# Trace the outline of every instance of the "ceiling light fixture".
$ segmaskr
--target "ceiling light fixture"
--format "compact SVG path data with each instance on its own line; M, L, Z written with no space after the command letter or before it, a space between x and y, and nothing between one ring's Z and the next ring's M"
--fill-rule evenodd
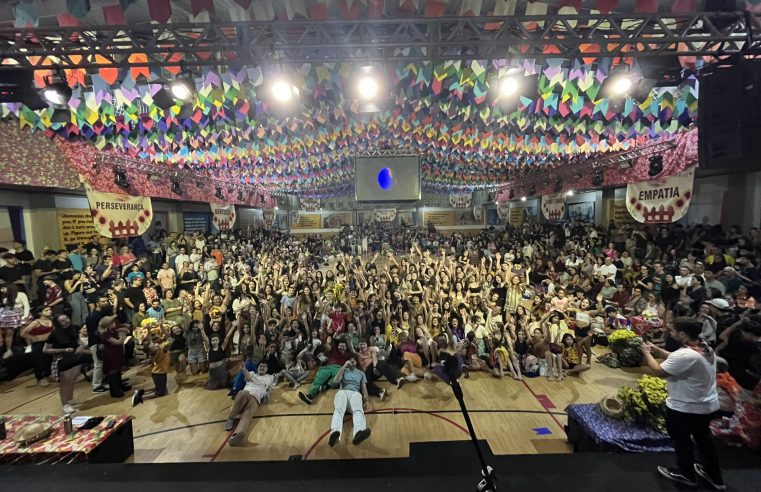
M604 182L604 173L602 169L597 169L594 174L594 175L592 179L592 185L596 187L597 187L601 186Z
M127 173L124 169L120 168L115 168L114 170L115 174L115 178L114 183L121 188L126 190L130 188L130 184L128 180Z
M654 155L649 158L649 165L648 174L650 177L654 177L660 174L663 170L663 155Z
M512 75L509 75L504 77L499 80L499 96L502 98L506 98L511 97L517 94L520 88L520 83L517 77Z
M299 95L299 91L298 88L285 78L281 78L274 81L271 86L270 91L273 98L279 103L286 104L298 99Z
M183 78L178 78L168 83L169 90L174 98L179 101L186 102L190 101L195 94L195 82L189 77L181 77Z

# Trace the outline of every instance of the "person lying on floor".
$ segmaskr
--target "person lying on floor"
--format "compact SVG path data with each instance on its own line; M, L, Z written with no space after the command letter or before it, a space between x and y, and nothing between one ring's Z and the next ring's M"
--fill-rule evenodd
M227 431L235 430L228 442L230 446L238 446L243 444L248 432L253 416L258 408L269 400L269 392L271 387L277 383L277 376L267 374L268 364L263 360L258 366L256 372L249 372L244 366L243 371L246 384L242 390L237 393L230 413L223 428ZM236 428L235 419L240 419Z

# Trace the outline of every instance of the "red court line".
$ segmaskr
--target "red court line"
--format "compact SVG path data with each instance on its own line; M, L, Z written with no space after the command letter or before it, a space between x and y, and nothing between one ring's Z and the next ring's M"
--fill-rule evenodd
M557 408L551 400L546 395L539 395L535 393L532 389L527 383L525 379L521 379L523 383L529 391L535 398L545 410L548 415L552 418L561 429L561 430L565 431L565 428L545 404L544 399L547 402L551 403L554 408ZM539 398L541 396L544 398Z
M456 427L469 436L469 432L467 429L456 422L448 418L433 412L409 408L400 408L392 407L390 408L377 409L364 413L367 415L371 415L383 413L396 412L412 414L426 414L440 419ZM332 430L328 430L321 435L310 447L304 454L302 459L307 460L309 456L317 446ZM348 415L343 418L348 420Z
M210 455L210 462L214 462L218 457L233 434L235 430L231 431L230 431L225 439L218 449L214 454ZM204 455L205 458L209 455Z

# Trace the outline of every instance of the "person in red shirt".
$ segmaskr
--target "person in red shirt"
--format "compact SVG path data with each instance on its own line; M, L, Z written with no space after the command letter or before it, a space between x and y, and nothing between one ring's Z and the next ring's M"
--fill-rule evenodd
M334 379L342 367L348 360L353 359L355 354L353 348L343 340L337 341L333 340L326 342L325 347L328 357L326 363L318 369L314 380L307 393L299 392L299 398L308 405L311 405L318 393Z
M333 312L329 313L328 316L331 320L331 322L328 328L328 332L332 334L337 335L343 332L346 326L346 321L348 317L348 313L344 312L344 308L343 304L339 303L334 306Z
M64 313L64 301L63 292L60 286L58 286L52 277L48 276L42 281L45 287L44 306L51 308L52 312L51 317L56 317Z

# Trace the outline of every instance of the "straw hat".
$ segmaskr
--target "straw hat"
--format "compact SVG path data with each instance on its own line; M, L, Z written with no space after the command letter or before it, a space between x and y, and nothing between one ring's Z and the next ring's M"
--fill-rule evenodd
M35 422L26 425L16 432L14 434L13 440L22 446L26 446L37 441L47 438L52 432L54 428L54 424Z

